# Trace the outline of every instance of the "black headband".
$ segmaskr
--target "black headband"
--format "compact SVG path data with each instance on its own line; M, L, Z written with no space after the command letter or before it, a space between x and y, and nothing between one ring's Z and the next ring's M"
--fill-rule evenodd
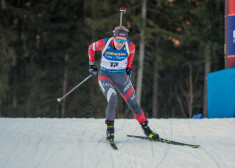
M124 37L128 38L128 32L124 30L118 29L117 28L114 32L114 35L112 36L116 37L117 36Z

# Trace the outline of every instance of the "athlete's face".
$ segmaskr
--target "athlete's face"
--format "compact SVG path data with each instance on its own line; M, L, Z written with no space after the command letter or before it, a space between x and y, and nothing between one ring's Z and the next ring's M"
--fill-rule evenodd
M120 50L126 42L127 38L126 37L116 36L114 40L114 45L117 50Z

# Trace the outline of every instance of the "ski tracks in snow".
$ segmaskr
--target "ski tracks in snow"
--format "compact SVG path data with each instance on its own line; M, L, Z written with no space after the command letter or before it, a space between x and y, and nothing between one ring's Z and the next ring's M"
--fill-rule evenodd
M207 163L209 161L214 164L213 168L225 168L227 167L222 167L219 163L208 151L202 144L199 151L195 151L195 153L197 157L195 157L195 159L198 158L196 159L204 160L206 156ZM190 135L187 135L188 139L192 141L192 143L195 143L196 145L196 138L195 133L198 131L195 131L192 127L192 122L187 122L187 127L188 131L186 131L190 133ZM200 136L199 134L198 136Z
M213 168L227 168L225 167L221 167L221 166L213 156L213 155L210 154L206 148L202 145L201 145L198 151L196 150L194 155L195 159L202 160L204 160L206 156L207 163L209 160L213 165L214 163ZM186 127L187 125L186 129L188 129L187 132L191 134L190 135L188 134L185 138L192 142L192 143L197 144L196 139L195 133L199 133L199 129L198 131L197 128L195 132L195 128L192 128L193 125L192 122L187 122ZM200 135L201 134L197 135L200 136ZM195 122L197 121L196 119Z
M163 149L164 147L162 159L160 161L157 165L156 167L160 168L161 166L164 162L165 161L167 160L169 153L170 149L170 145L166 144L160 144L159 142L159 145L162 145ZM170 139L173 135L173 129L172 124L171 122L168 126L167 124L167 128L161 131L164 132L166 132L166 129L169 133L170 131L170 137L169 135ZM152 152L153 154L155 153L159 153L155 150L153 150ZM160 135L161 138L163 135ZM165 135L167 133L163 134Z

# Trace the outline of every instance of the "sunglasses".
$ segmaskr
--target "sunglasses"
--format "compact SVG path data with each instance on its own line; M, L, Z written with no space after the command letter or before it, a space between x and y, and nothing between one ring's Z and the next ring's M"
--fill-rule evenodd
M127 40L123 40L115 38L116 42L119 43L126 43Z

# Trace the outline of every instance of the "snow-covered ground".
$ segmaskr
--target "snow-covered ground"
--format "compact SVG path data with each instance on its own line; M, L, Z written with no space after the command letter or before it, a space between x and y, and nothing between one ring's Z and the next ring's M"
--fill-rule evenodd
M103 119L12 119L0 118L0 167L3 168L235 168L235 119L205 119L201 120L185 119L150 119L149 126L163 137L177 141L194 144L201 144L200 148L196 149L188 147L171 145L131 138L126 136L127 134L144 135L137 121L133 119L117 119L115 123L115 140L119 150L117 151L113 150L105 140L105 134L106 126Z

